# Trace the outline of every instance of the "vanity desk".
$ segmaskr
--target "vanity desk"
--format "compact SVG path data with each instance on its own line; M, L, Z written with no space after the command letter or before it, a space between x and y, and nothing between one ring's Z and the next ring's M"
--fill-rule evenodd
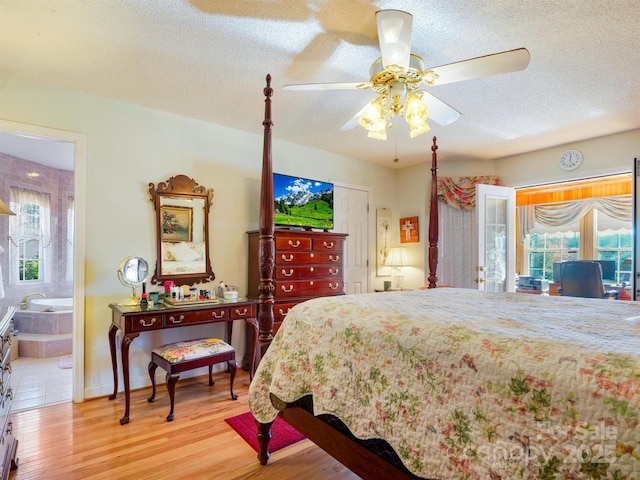
M132 306L116 304L108 305L112 312L112 320L109 332L109 341L114 381L114 391L109 400L116 399L118 388L118 380L116 350L116 335L119 329L122 335L121 354L121 360L123 368L123 373L125 400L125 412L119 423L124 424L129 423L130 405L129 348L132 341L143 332L222 322L227 322L227 343L231 344L233 321L243 320L255 330L257 326L257 301L240 299L236 301L220 299L218 303L199 303L180 305L167 305L161 302L142 310L138 304ZM254 344L252 356L255 355L257 345Z

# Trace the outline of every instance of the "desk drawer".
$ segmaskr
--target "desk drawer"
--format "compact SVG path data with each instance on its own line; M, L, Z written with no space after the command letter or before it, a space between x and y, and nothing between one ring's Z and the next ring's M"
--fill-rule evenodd
M149 314L149 315L130 317L131 324L131 331L136 332L155 330L163 328L163 314Z
M237 306L229 306L230 314L230 318L235 319L239 319L254 318L256 317L256 313L255 309L253 305L239 305Z
M180 312L178 308L175 312L173 312L166 314L165 327L182 326L190 324L206 323L210 323L213 319L223 321L229 319L229 312L228 307L222 307L205 310L186 312Z

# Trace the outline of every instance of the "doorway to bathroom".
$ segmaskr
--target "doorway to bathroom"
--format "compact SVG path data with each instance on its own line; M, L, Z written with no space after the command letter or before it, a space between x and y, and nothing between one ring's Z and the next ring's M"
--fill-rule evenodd
M12 348L12 387L14 391L13 410L29 409L83 398L84 326L79 319L84 317L84 234L78 226L83 224L85 199L84 190L84 135L42 127L0 120L0 161L6 174L0 184L0 195L18 215L0 225L6 244L4 258L0 258L0 264L5 272L0 306L16 306L13 340L18 348ZM35 223L36 239L30 238L30 229Z

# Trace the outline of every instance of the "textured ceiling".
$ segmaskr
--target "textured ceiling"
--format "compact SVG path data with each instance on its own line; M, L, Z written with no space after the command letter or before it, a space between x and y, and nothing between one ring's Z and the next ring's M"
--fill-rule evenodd
M297 0L90 0L0 0L0 72L75 89L262 134L264 76L271 73L275 91L273 99L274 138L399 168L430 159L431 136L438 136L440 160L495 158L619 132L640 128L640 2L636 0L585 0L575 1L501 0L382 1L343 0L309 1ZM430 132L413 140L400 128L385 141L368 139L363 128L340 132L339 127L374 97L370 91L281 91L287 83L367 81L369 65L379 56L374 11L389 8L402 9L413 13L412 51L423 57L429 67L526 46L532 60L525 71L433 87L428 91L463 113L461 118L446 128L433 123ZM397 151L400 163L392 163Z

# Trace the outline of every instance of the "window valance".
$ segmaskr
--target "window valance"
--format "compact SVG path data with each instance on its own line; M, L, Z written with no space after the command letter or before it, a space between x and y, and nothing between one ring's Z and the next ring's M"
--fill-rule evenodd
M521 241L530 233L536 222L546 226L557 227L571 223L580 219L594 207L619 221L631 221L633 216L632 201L632 195L623 195L615 197L607 197L589 198L581 200L551 204L531 205L522 205L518 207Z
M499 176L491 176L475 176L453 177L438 177L438 199L451 207L461 210L475 210L476 202L476 184L501 185Z

